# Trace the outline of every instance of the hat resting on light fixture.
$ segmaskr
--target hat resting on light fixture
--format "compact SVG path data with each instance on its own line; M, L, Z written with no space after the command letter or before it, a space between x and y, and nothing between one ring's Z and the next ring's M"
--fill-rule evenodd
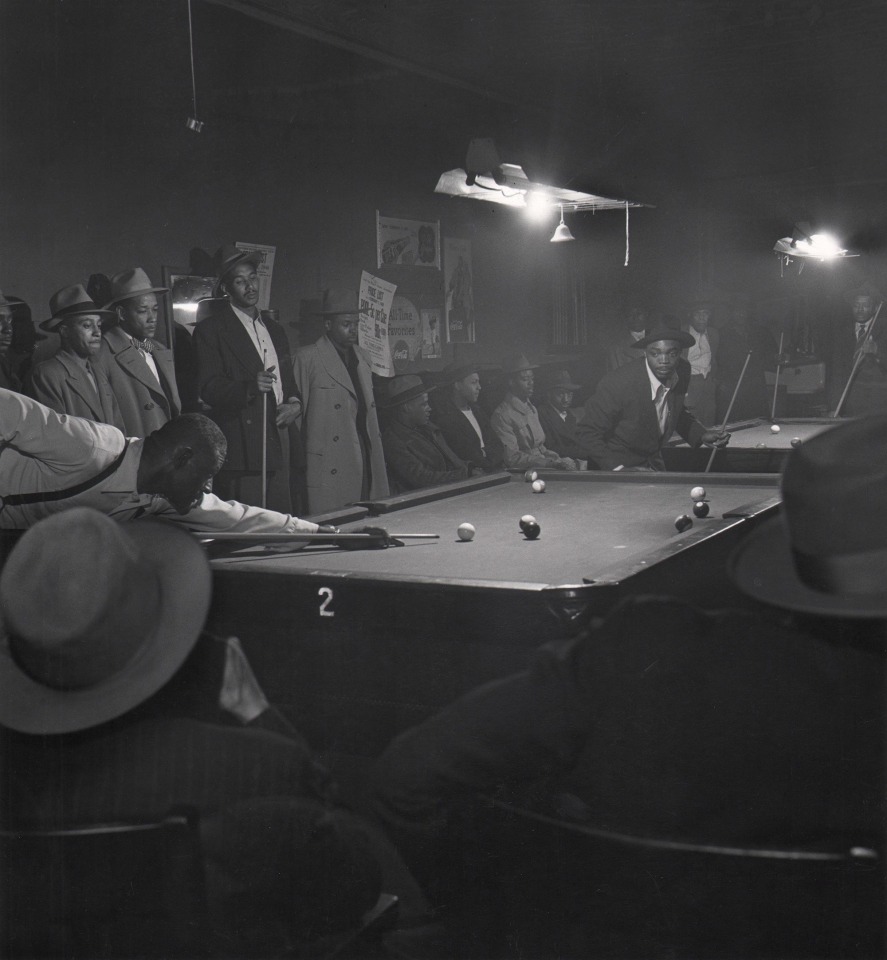
M560 222L556 228L553 235L549 241L553 243L571 241L575 239L570 230L564 221L563 205L560 205Z

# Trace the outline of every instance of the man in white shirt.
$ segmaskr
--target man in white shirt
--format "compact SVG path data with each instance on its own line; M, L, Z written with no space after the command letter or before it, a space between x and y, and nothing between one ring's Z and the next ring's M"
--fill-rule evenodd
M100 361L107 375L121 412L126 435L144 437L178 415L181 407L175 376L172 351L156 337L159 306L157 294L166 292L166 288L154 286L143 269L136 267L113 276L110 281L111 297L104 307L116 314L116 325L104 330Z
M52 514L76 506L89 506L120 521L154 517L181 524L192 530L208 532L274 533L317 532L317 524L289 515L223 500L206 490L225 459L226 443L221 431L207 418L198 414L180 416L146 438L129 438L111 425L62 414L10 390L0 390L0 529L23 529Z
M715 421L716 413L717 355L719 343L719 334L710 324L712 315L711 304L706 301L698 301L694 306L689 323L685 329L696 342L683 353L690 364L691 370L690 381L684 403L687 409L698 419L708 425Z
M302 403L293 376L289 344L281 326L258 309L259 289L257 267L262 255L226 245L215 254L219 293L228 301L213 301L210 314L196 326L193 338L197 361L200 398L209 406L209 416L219 425L228 443L228 458L216 481L216 489L226 499L266 506L287 513L293 509L294 493L299 494L290 481L298 469L301 446L295 425ZM262 489L263 442L268 484Z

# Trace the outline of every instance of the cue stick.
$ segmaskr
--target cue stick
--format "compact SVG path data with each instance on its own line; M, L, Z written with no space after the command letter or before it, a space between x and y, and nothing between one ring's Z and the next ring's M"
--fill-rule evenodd
M721 427L720 434L724 434L736 398L747 368L748 363L752 354L752 350L749 350L729 404ZM720 447L713 446L709 460L704 472L707 473L710 471L714 458Z
M779 379L781 364L778 359L775 377L773 399L771 409L771 421L775 419L775 413L777 398ZM782 357L784 334L784 330L782 330L780 334L780 338L778 356Z
M868 330L861 344L857 347L855 359L849 378L835 410L831 417L837 418L848 393L854 377L863 358L865 346L871 336L884 301L880 301Z
M272 542L295 541L332 543L343 542L366 542L382 538L383 534L349 533L341 533L337 534L308 532L280 533L247 533L225 532L215 533L192 531L200 540L238 541L259 543L264 542ZM384 533L385 538L404 539L440 539L440 534L420 533L402 534Z
M262 445L261 476L262 490L261 507L266 509L267 495L267 430L268 408L268 392L263 390ZM263 372L265 369L267 358L267 352L263 348Z

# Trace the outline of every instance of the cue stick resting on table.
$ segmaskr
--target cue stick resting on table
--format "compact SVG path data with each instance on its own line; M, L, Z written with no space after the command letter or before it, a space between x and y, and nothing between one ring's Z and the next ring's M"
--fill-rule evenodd
M783 355L784 330L781 330L780 337L777 364L775 373L773 398L771 408L771 420L775 420L775 414L779 380L781 365L781 359Z
M724 435L732 410L732 409L747 368L752 353L751 349L747 355L742 369L726 412L724 419L718 435ZM715 456L720 447L714 445L704 472L709 473Z
M849 377L838 403L832 416L836 419L839 415L856 373L865 353L865 347L870 339L879 315L881 309L883 305L883 300L878 305L868 330L861 344L858 345L855 351L855 357L853 366Z
M391 546L401 546L403 540L416 539L440 539L440 534L420 533L391 534L383 528L371 528L349 533L334 532L250 533L241 533L231 532L215 533L195 532L195 536L203 542L222 541L235 541L246 544L296 542L306 546L312 543L325 545L338 546L344 549L381 549Z

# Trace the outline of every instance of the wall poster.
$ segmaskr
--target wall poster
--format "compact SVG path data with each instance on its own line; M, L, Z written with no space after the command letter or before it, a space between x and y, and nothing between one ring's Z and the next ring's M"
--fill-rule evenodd
M440 269L440 222L430 222L384 217L376 210L377 246L377 267L402 265Z
M363 270L360 285L360 308L358 334L359 346L366 351L371 363L372 371L380 376L391 377L396 375L391 353L389 334L389 318L396 289L396 285L376 277Z
M469 240L447 237L444 241L444 269L445 307L447 343L466 342L475 342L475 321L474 317L471 257L471 244Z

